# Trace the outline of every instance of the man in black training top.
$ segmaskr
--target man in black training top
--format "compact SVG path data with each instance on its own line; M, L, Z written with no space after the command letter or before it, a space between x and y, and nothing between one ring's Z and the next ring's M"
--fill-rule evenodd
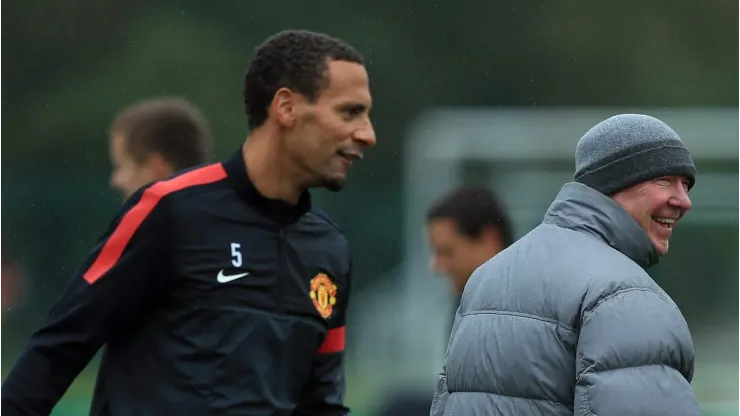
M67 388L100 347L106 345L91 409L93 415L346 415L343 357L351 265L348 243L339 229L312 202L307 189L320 186L337 192L344 186L347 170L376 140L369 116L371 101L368 76L361 55L341 40L306 31L284 31L270 38L257 49L245 78L244 94L250 134L242 148L225 161L182 172L171 179L144 186L129 199L53 309L48 323L35 333L2 386L2 415L48 415Z

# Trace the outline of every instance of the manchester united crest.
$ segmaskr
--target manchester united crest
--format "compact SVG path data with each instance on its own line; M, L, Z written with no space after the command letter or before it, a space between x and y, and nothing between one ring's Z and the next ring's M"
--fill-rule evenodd
M313 304L321 316L325 319L331 316L333 308L336 303L337 286L332 282L328 275L321 273L313 278L310 282L310 291L309 295L312 300Z

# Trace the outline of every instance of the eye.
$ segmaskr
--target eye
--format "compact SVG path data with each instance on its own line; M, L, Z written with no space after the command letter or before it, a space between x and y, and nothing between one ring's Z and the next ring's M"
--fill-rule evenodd
M655 180L655 183L661 185L661 186L665 186L670 185L671 181L670 178L664 177L663 177Z
M366 106L359 104L354 105L349 105L341 108L340 110L343 117L348 120L352 119L362 114L366 111Z

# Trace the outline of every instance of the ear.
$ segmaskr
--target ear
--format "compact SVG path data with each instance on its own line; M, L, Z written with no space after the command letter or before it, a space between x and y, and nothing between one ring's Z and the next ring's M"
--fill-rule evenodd
M146 166L150 171L153 177L152 180L163 180L165 179L174 173L174 169L172 165L158 152L152 152L147 156L146 161Z
M284 87L276 92L271 103L269 113L282 127L289 128L294 126L296 122L297 116L296 112L298 95L289 89Z
M503 244L500 232L495 227L491 226L487 226L482 229L480 239L485 244L489 247L496 253L500 252L503 248Z

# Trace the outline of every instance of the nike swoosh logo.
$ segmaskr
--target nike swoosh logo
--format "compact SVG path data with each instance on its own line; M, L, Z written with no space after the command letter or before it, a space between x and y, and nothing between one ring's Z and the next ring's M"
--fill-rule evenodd
M217 277L217 281L220 283L227 283L238 279L249 275L249 272L239 274L231 275L224 275L223 270L220 270Z

